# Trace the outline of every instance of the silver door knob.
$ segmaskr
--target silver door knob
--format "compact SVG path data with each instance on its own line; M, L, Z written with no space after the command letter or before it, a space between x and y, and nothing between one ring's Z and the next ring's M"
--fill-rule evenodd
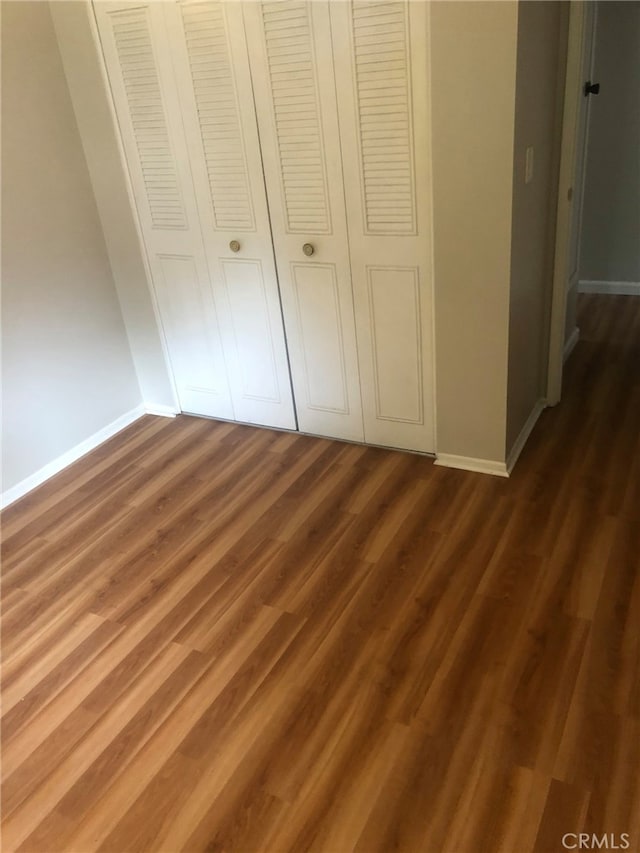
M307 256L312 256L314 253L314 249L313 245L309 243L305 243L302 248L303 253Z
M239 252L240 248L240 244L238 240L233 240L229 243L229 247L231 251L235 253Z

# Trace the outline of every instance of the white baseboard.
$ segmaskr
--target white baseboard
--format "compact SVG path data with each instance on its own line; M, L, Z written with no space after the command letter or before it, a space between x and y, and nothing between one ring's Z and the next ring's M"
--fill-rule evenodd
M17 500L116 434L145 414L145 406L141 404L118 418L94 434L38 470L33 474L3 492L0 498L0 505L4 508Z
M180 412L176 408L160 404L148 403L144 403L144 410L146 414L164 417L175 418Z
M546 407L546 401L543 399L539 399L534 406L528 418L515 441L508 455L506 464L507 472L510 475L522 451L542 412Z
M636 295L640 296L640 282L632 282L581 280L578 283L578 292L583 293L592 293L618 295Z
M571 334L564 344L563 355L563 363L567 361L573 351L579 340L580 331L578 327L574 327L574 328Z
M441 466L504 477L510 476L505 462L468 457L449 454L437 454L434 464Z

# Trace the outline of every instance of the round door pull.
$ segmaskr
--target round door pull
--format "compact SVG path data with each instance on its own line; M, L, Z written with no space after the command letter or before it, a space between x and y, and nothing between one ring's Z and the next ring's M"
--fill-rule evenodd
M238 240L233 240L229 243L229 247L231 251L235 253L239 252L240 248L240 244Z
M305 243L302 248L303 252L306 256L312 256L314 253L314 249L313 245L309 243Z

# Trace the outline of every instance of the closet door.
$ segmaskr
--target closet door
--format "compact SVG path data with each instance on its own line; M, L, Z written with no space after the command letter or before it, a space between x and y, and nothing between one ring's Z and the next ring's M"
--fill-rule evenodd
M202 244L198 211L193 194L189 164L179 130L179 117L171 95L172 81L167 79L168 63L162 60L163 35L162 4L99 2L94 5L105 60L142 231L182 411L226 418L234 417L216 310L211 291L208 266Z
M159 3L164 11L206 253L212 275L236 420L296 429L281 310L242 17L241 5L209 0L185 0L175 3Z
M335 72L337 80L343 163L362 388L365 438L368 442L428 452L434 451L431 248L431 219L430 134L428 124L428 3L399 0L332 2L331 8Z
M213 2L151 3L102 3L95 4L105 55L173 367L183 411L295 429L296 425L260 160L240 9L236 9L236 38L230 37L225 4ZM173 213L170 232L165 226L166 210Z
M279 1L243 4L247 37L266 184L291 363L299 426L303 431L355 440L364 439L340 150L331 49L331 39L328 2Z

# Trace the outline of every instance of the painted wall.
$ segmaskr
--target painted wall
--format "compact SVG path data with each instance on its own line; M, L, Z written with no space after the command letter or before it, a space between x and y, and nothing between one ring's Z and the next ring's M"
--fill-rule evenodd
M61 63L48 2L19 2L2 4L2 206L3 440L2 455L4 492L140 404L141 396L113 281L87 169Z
M588 139L580 268L580 281L640 282L640 2L607 1L598 3L595 42L594 79L602 84L600 94L591 98Z
M434 264L436 340L437 452L499 462L505 459L512 205L512 183L518 4L511 2L436 2L431 5L434 216Z
M513 155L513 209L509 322L508 406L507 419L507 455L536 404L545 396L550 306L552 287L558 178L568 18L568 6L555 2L536 2L519 3L514 150ZM526 149L533 147L533 173L531 182L525 183Z
M164 354L145 269L143 250L129 200L124 163L115 129L105 82L94 41L92 22L93 11L88 0L55 0L50 5L65 72L87 162L115 282L140 386L146 405L154 410L175 409L176 402Z

